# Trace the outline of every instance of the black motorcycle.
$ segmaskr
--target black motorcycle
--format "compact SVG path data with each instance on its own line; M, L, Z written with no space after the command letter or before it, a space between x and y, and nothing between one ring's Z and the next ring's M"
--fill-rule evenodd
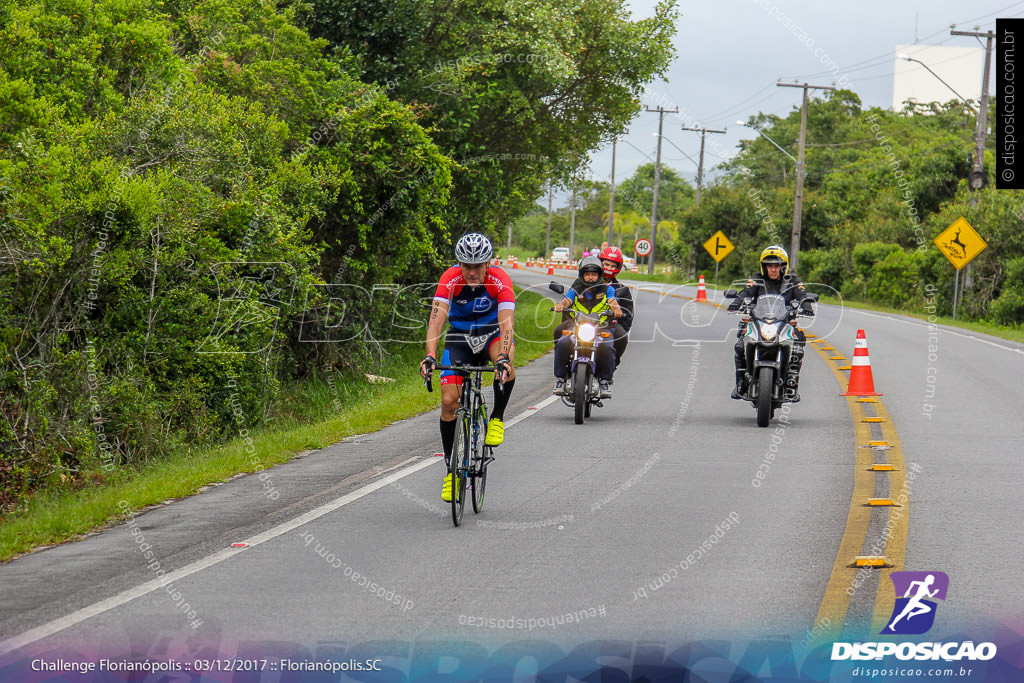
M785 397L784 380L788 373L792 348L797 341L794 335L794 327L789 323L799 316L814 316L812 303L818 300L818 294L807 293L801 302L791 301L788 305L781 294L761 294L755 302L746 297L735 312L749 316L743 338L747 369L747 393L741 398L751 402L757 412L756 422L759 427L767 427L776 410L783 404L792 400ZM736 289L729 289L723 294L726 299L734 299L738 297Z
M613 314L610 309L591 314L569 309L564 312L574 319L575 325L568 331L573 347L569 376L562 399L564 403L574 409L574 424L583 424L585 419L590 417L592 406L603 407L599 383L596 377L596 356L598 345L613 344L613 336L609 328L616 323L611 319ZM564 294L565 288L562 284L551 282L548 288L559 294Z

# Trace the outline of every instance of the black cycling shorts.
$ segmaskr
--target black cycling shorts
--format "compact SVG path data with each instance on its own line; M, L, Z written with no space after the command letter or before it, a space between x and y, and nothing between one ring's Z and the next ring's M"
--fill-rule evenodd
M489 348L500 339L500 330L498 325L477 328L467 333L451 331L447 333L441 361L441 365L452 365L458 363L477 366L490 364ZM441 370L441 385L450 384L461 385L463 376L451 370Z

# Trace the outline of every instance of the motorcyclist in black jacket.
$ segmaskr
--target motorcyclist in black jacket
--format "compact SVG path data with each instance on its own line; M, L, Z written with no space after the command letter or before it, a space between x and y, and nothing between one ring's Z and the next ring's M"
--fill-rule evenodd
M794 301L799 302L803 300L806 294L802 280L794 274L788 273L789 259L785 249L778 245L771 245L763 250L760 256L760 277L748 280L748 284L737 296L727 308L731 311L738 310L744 299L751 299L751 308L760 294L782 294L787 305ZM792 347L788 371L785 381L786 398L794 402L799 402L800 398L798 391L799 375L802 364L806 340L805 334L797 327L795 318L791 322L794 327L794 336L796 340ZM746 325L741 322L735 349L736 385L731 395L732 399L742 399L747 391L746 362L743 337Z

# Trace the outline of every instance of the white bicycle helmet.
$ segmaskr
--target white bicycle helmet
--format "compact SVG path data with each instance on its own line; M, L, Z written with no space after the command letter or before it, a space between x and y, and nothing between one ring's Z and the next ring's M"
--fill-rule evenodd
M492 259L494 249L491 242L485 235L478 233L468 233L460 238L455 245L455 256L458 262L469 265L487 263Z

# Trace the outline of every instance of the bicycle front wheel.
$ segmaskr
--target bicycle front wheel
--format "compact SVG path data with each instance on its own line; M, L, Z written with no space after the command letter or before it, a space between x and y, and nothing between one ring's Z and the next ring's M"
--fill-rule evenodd
M486 412L480 406L475 413L477 428L473 451L473 464L474 475L471 488L473 510L475 514L482 511L486 484L487 472L487 460L491 448L485 445L485 437L487 421Z
M453 525L457 527L461 524L465 502L468 473L470 467L469 420L463 413L458 420L459 423L456 430L456 438L453 445L450 463L450 471L452 475L452 487L451 505Z

